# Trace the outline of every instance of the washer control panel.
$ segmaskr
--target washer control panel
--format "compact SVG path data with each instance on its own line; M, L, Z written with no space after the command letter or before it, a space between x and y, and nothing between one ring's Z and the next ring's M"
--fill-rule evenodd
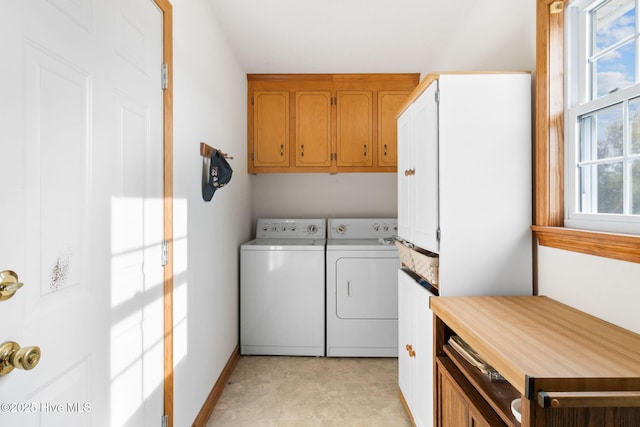
M326 234L325 219L276 219L262 218L257 221L256 238L316 238L321 239L326 238Z
M371 239L390 238L397 235L397 218L333 218L328 220L328 237L332 239Z

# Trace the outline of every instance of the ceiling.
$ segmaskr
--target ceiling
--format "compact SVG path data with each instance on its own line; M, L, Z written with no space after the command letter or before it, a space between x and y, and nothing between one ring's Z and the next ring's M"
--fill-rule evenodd
M210 0L217 18L240 62L247 73L343 73L414 72L501 69L532 70L535 65L535 0Z

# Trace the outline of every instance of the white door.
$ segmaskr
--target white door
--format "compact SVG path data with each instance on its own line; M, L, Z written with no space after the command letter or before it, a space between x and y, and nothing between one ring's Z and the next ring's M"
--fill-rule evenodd
M413 137L415 161L414 186L413 241L416 245L438 254L440 249L438 236L439 220L439 163L438 104L437 99L438 81L434 81L414 104L414 133Z
M163 345L162 322L162 271L160 249L162 237L162 93L160 85L160 65L162 61L162 14L151 0L71 1L59 0L4 1L0 5L0 36L3 46L0 109L0 201L0 270L15 270L24 286L0 305L0 343L13 340L21 346L40 346L41 362L31 370L15 369L0 378L1 426L136 426L159 425L162 412Z

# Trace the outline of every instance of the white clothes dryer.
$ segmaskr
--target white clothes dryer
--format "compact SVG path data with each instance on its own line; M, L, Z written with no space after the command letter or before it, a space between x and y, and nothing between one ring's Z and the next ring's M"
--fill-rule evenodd
M272 355L325 356L325 324L324 320L325 300L325 263L326 219L259 219L257 224L256 239L242 244L240 252L240 352L244 355Z
M364 357L398 357L398 305L397 272L401 264L397 250L393 242L393 236L397 235L397 220L389 218L338 218L328 220L328 237L326 249L327 277L326 283L327 307L326 319L327 333L327 356Z

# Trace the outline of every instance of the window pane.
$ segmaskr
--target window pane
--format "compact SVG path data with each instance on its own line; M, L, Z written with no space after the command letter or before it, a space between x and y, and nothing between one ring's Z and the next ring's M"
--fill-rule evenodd
M593 20L595 28L596 47L592 50L594 54L611 46L634 34L635 32L635 0L612 0L596 10L593 14Z
M640 160L637 160L632 163L632 196L631 213L635 215L640 215Z
M635 58L636 41L634 40L599 58L593 64L593 68L596 81L596 87L594 91L597 98L633 85L635 82L636 69Z
M640 154L640 98L636 98L629 101L629 116L631 132L631 154Z
M585 166L580 167L581 208L581 212L586 213L598 213L623 214L623 167L622 162L611 163Z
M622 105L618 104L609 108L597 111L580 119L581 124L580 147L579 160L581 162L614 157L623 155L623 112Z

